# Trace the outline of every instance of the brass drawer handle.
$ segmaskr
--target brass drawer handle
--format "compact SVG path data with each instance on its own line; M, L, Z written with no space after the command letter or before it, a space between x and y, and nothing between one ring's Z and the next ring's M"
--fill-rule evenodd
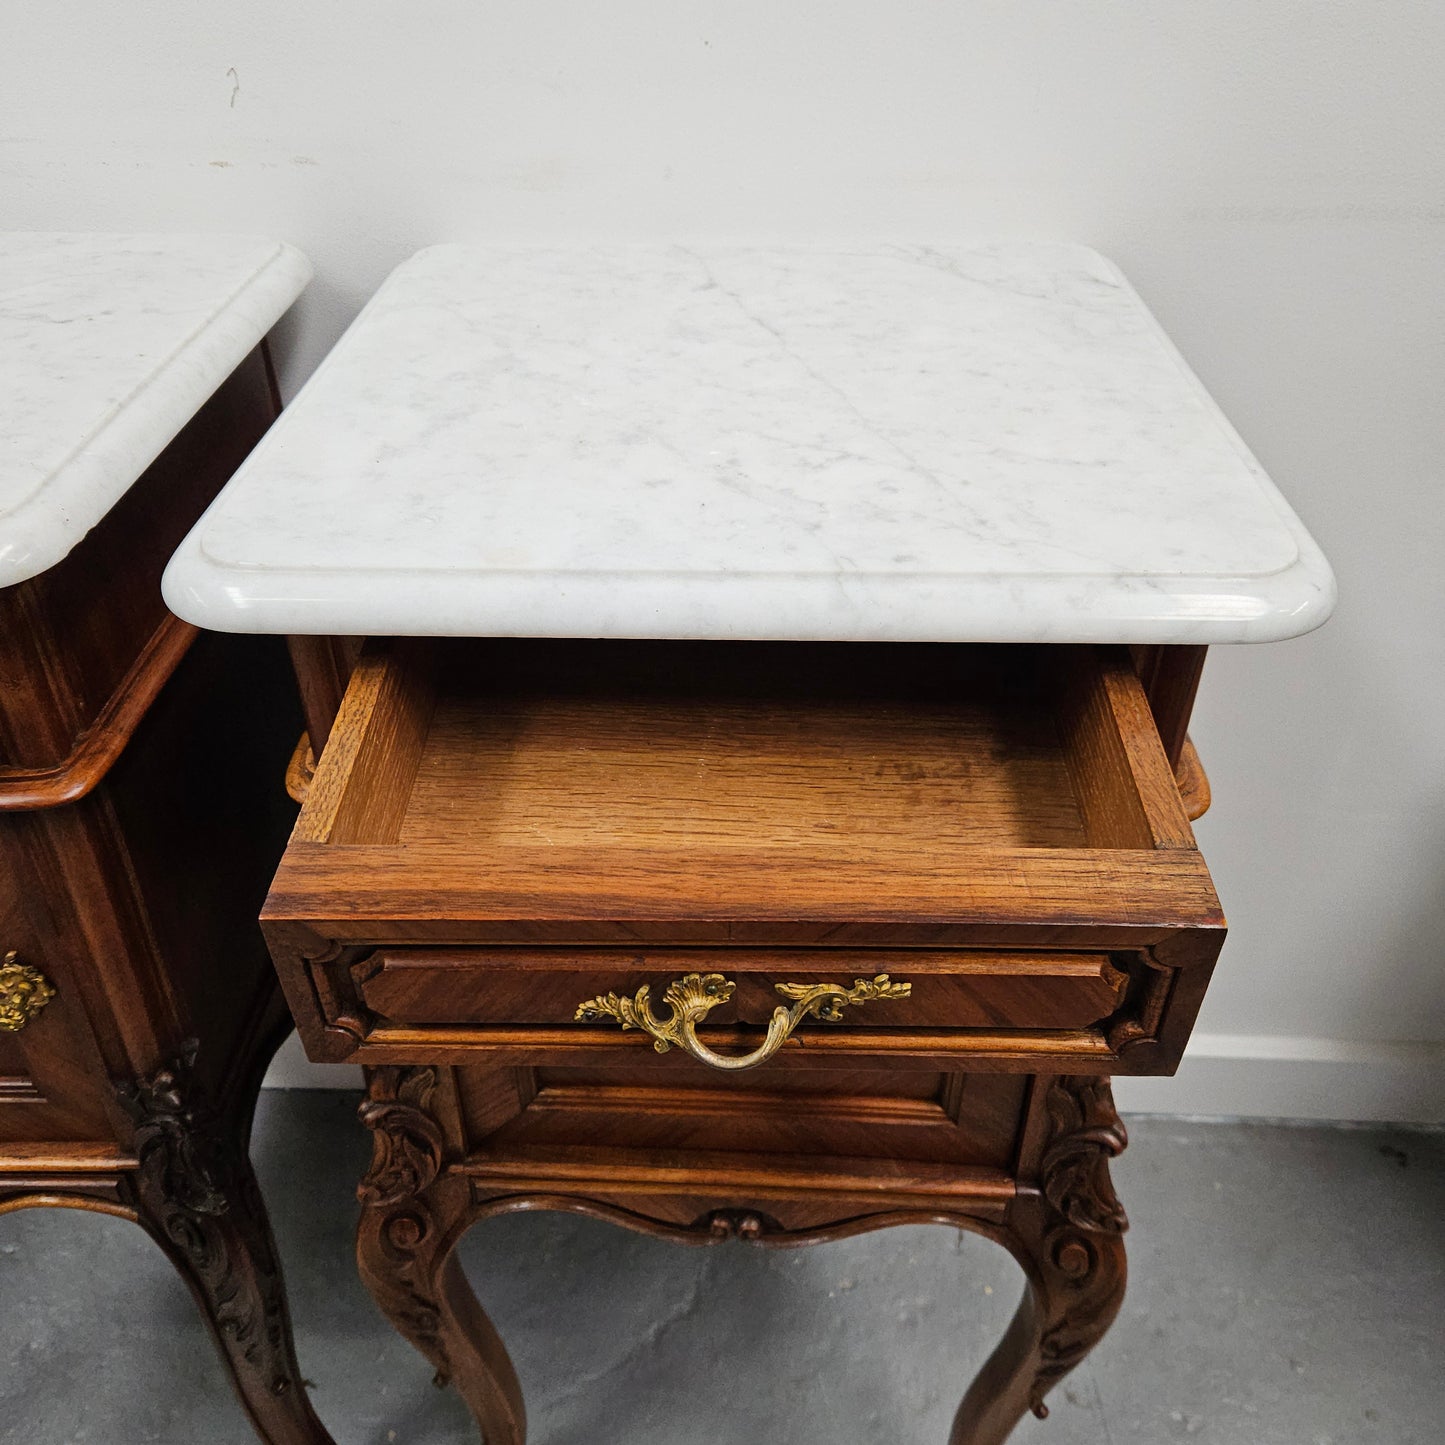
M46 1005L55 995L55 989L38 969L19 962L14 950L6 954L0 968L0 1031L17 1032L24 1028Z
M827 1022L839 1022L842 1008L872 1000L910 997L911 983L893 983L886 973L871 979L856 979L851 989L835 984L808 985L785 982L774 986L780 995L794 1001L791 1008L779 1006L771 1017L764 1042L753 1052L739 1056L721 1055L710 1050L696 1036L695 1027L714 1008L730 999L737 985L719 973L691 973L669 984L662 999L672 1012L665 1020L659 1020L650 1008L650 986L642 985L630 999L611 992L583 1002L576 1010L575 1019L588 1022L605 1016L617 1019L624 1030L641 1029L653 1039L656 1052L665 1053L675 1044L703 1064L726 1071L754 1068L777 1053L803 1019L809 1015Z

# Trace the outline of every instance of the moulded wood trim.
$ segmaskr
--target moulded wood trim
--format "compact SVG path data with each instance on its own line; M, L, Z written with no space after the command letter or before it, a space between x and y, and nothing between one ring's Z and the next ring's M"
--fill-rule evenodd
M0 1193L10 1188L6 1175L19 1170L31 1175L37 1171L63 1170L69 1173L108 1173L136 1168L135 1155L117 1150L113 1143L94 1143L67 1141L45 1141L31 1142L11 1141L5 1143L0 1158Z
M91 724L79 736L72 751L62 763L47 769L0 768L0 812L36 810L66 805L84 798L101 782L123 752L138 725L187 652L199 630L169 614L154 631Z
M1186 735L1176 770L1176 781L1186 813L1191 822L1196 821L1208 811L1212 802L1212 791L1208 777L1192 739Z
M1119 1057L1100 1030L838 1030L795 1036L765 1069L839 1066L839 1062L876 1058L901 1060L923 1069L1002 1067L1006 1071L1089 1071L1090 1064L1119 1068ZM675 1069L696 1074L701 1067L680 1053L663 1058L652 1053L649 1040L637 1034L580 1028L491 1025L411 1028L382 1025L372 1028L361 1042L351 1035L347 1057L366 1064L395 1064L423 1058L433 1062L506 1064L609 1064L644 1061L660 1070ZM722 1050L745 1050L757 1042L757 1029L716 1029L709 1034L709 1043Z
M314 777L316 764L308 732L302 732L287 765L285 776L286 793L299 805L304 804Z
M702 1192L716 1196L739 1190L759 1199L793 1199L801 1196L864 1197L881 1208L898 1208L903 1200L1005 1206L1014 1200L1018 1187L1007 1171L979 1166L856 1159L830 1159L825 1156L736 1155L722 1152L693 1151L665 1156L650 1150L591 1150L534 1146L504 1153L474 1155L454 1167L485 1194L500 1185L519 1189L550 1188L609 1195Z
M1033 947L1140 946L1181 928L1224 928L1224 919L1206 866L1196 849L969 849L921 862L917 874L886 893L866 860L788 855L789 887L770 897L767 869L722 853L693 854L686 874L662 875L646 851L610 850L604 879L590 881L599 861L595 849L559 847L481 876L464 842L402 849L385 845L326 846L293 837L261 915L269 921L304 920L319 933L348 942L583 943L722 943L951 944L1023 941ZM817 905L806 919L798 915L799 878L815 875ZM890 929L869 939L872 923Z

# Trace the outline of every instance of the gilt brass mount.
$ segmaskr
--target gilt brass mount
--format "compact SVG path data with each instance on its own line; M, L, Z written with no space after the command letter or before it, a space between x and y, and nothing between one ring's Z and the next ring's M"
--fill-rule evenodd
M17 953L13 950L5 954L0 970L0 1031L17 1032L24 1028L46 1005L55 995L55 989L38 969L18 961Z
M838 1022L844 1007L869 1001L909 997L912 984L891 982L888 974L856 980L851 988L835 984L780 983L774 986L781 996L794 1001L791 1007L778 1006L771 1017L763 1043L753 1052L739 1056L718 1055L697 1038L695 1028L711 1010L729 1000L737 985L720 974L690 973L668 985L662 1000L671 1009L668 1018L659 1020L650 1007L650 986L642 985L630 999L611 992L580 1003L574 1016L580 1021L593 1021L604 1016L616 1019L624 1030L639 1029L651 1036L656 1052L665 1053L675 1045L711 1068L734 1071L756 1067L775 1055L808 1015L826 1022Z

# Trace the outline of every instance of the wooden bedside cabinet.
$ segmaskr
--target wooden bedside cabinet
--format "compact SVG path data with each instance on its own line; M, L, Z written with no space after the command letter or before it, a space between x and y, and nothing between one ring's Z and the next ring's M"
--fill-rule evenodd
M261 1073L289 1023L254 917L294 815L277 783L296 725L295 691L278 639L206 636L166 611L158 584L168 556L275 417L278 403L262 337L305 285L310 267L290 248L249 238L0 236L5 282L28 301L0 316L0 363L8 413L0 450L0 1211L59 1204L134 1219L159 1243L195 1295L247 1414L263 1439L279 1445L329 1445L297 1370L279 1261L246 1152ZM102 1263L94 1302L124 1325L124 1305L106 1297Z
M507 1210L570 1209L685 1242L799 1244L919 1220L971 1229L1011 1249L1029 1281L1017 1318L959 1407L952 1445L996 1445L1103 1336L1124 1294L1124 1220L1107 1168L1125 1142L1108 1090L1111 1073L1170 1073L1179 1061L1224 937L1224 919L1189 824L1209 795L1186 731L1206 644L1294 634L1324 620L1333 592L1324 560L1111 266L1081 247L432 249L402 265L170 565L167 596L197 624L290 633L319 757L262 921L308 1053L364 1064L375 1159L361 1185L360 1272L388 1317L466 1397L489 1445L521 1445L524 1408L507 1354L455 1262L467 1226Z
M363 1187L362 1274L391 1318L468 1397L489 1442L521 1439L522 1401L450 1254L469 1223L502 1210L567 1206L665 1235L796 1243L911 1221L951 1222L1004 1242L1023 1262L1033 1289L1013 1335L960 1416L959 1440L996 1439L1108 1326L1123 1288L1122 1216L1108 1183L1107 1157L1123 1146L1104 1074L1174 1067L1223 938L1223 921L1139 680L1123 648L579 642L377 644L358 665L264 912L265 929L311 1057L365 1062L377 1160Z

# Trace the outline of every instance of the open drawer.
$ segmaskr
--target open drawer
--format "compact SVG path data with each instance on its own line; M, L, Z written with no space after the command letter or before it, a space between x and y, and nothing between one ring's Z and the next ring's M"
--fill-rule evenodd
M1124 649L1013 646L400 640L371 644L356 668L262 918L307 1049L315 1059L545 1064L646 1058L644 1013L666 1026L687 993L719 974L699 1006L694 1033L721 1057L754 1051L777 1012L800 1013L764 1067L840 1067L868 1057L971 1069L1161 1072L1176 1065L1222 941L1224 922L1139 681ZM661 1068L697 1068L680 1042L654 1033Z

